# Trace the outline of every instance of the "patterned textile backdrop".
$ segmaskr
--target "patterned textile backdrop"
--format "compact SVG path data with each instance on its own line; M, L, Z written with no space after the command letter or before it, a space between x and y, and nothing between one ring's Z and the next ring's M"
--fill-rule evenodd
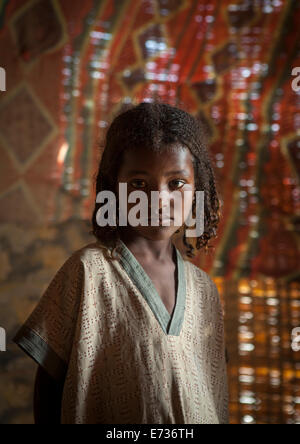
M92 241L90 219L95 197L94 181L106 128L117 111L129 104L156 98L183 107L205 123L223 204L223 215L217 238L208 253L202 252L192 262L210 273L217 285L224 303L229 361L231 423L300 423L300 339L300 278L299 263L300 191L299 187L300 149L300 84L292 74L293 68L300 66L300 2L295 0L36 0L0 0L0 7L0 280L0 326L6 330L7 351L0 353L0 423L32 423L32 394L36 365L10 341L14 333L32 310L58 269L74 250Z

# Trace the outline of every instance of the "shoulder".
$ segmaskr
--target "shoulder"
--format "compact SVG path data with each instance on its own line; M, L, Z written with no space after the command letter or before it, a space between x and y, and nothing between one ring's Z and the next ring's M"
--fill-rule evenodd
M195 279L203 281L205 284L211 286L209 287L213 287L216 285L213 280L208 273L194 264L190 261L188 260L186 260L184 261L187 268L192 275Z
M62 287L82 285L87 271L90 267L91 264L98 263L99 265L99 260L101 261L103 254L101 249L97 248L96 242L85 245L76 250L60 265L55 274L50 284L50 288L57 287Z
M200 310L202 322L206 325L209 331L221 332L222 333L224 316L221 298L216 284L209 274L189 261L187 261L186 265L190 271L189 275L190 279L189 286L194 303L194 307Z
M72 254L65 262L63 266L68 267L80 266L85 265L89 263L92 263L98 260L105 260L106 256L105 250L103 246L97 242L93 242L88 244L87 244L72 253Z
M62 273L71 279L79 281L88 280L98 281L100 278L110 274L111 270L111 263L112 259L106 247L105 247L97 241L85 245L79 249L73 252L73 253L64 263L60 270L60 274Z
M184 262L186 267L189 272L189 277L192 281L191 283L195 290L201 292L204 298L208 298L212 302L219 304L220 298L217 287L214 281L209 274L202 269L197 266L187 259Z

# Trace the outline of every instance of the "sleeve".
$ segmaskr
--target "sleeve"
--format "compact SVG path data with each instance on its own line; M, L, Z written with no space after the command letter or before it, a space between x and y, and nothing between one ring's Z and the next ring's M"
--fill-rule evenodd
M211 381L213 394L218 417L220 424L229 424L229 395L228 390L227 367L226 358L225 335L223 312L220 296L216 285L213 280L209 277L209 282L211 293L212 310L214 322L214 333L212 337L212 360Z
M63 265L56 274L38 303L36 307L25 322L14 336L13 341L26 353L45 369L50 376L56 380L60 380L65 377L71 352L77 317L84 287L84 266L78 254L74 253Z

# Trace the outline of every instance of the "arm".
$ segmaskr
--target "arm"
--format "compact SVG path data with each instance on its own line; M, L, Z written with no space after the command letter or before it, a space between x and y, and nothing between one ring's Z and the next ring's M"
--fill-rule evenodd
M49 376L47 372L40 366L38 366L35 382L34 393L34 418L35 424L60 424L62 392L63 394L64 381L58 381Z

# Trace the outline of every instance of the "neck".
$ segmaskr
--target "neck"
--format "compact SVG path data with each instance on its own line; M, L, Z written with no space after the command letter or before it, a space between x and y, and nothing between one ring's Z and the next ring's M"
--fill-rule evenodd
M167 240L153 240L146 238L138 233L127 230L120 229L120 238L129 249L136 255L143 258L147 261L153 261L151 260L160 261L174 260L174 256L175 250L173 245L171 239Z

